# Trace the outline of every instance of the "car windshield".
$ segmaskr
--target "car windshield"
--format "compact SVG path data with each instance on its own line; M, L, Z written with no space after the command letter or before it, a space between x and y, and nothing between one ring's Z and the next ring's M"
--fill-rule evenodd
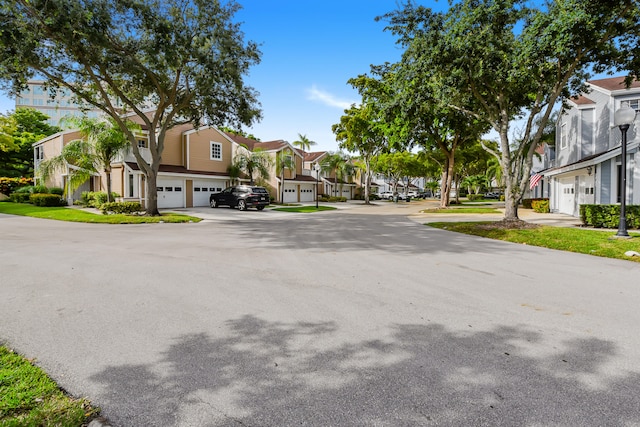
M252 187L252 191L253 193L257 193L266 194L267 193L266 189L265 189L261 187Z

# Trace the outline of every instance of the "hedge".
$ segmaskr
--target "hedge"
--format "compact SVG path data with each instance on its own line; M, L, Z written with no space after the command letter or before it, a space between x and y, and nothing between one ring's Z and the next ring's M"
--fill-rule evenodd
M322 202L346 202L347 200L347 198L338 196L338 197L333 196L321 195L319 200Z
M100 209L104 215L113 214L131 214L138 213L144 210L139 202L112 202L102 204Z
M534 201L541 201L545 200L547 201L550 199L546 198L527 198L529 199L524 199L522 200L522 204L523 208L530 209L532 209L532 205ZM503 200L502 197L501 200Z
M540 213L549 213L550 211L549 204L549 200L547 199L544 199L540 200L533 200L531 204L534 211Z
M484 196L480 194L469 194L468 193L467 198L469 201L474 201L483 200L484 198Z
M596 228L609 228L613 229L618 228L620 216L620 205L612 205L608 204L604 205L584 204L580 206L580 215L583 225ZM640 229L640 205L630 205L625 208L627 227L629 229Z
M47 207L52 207L63 206L67 203L59 195L53 194L40 193L36 193L30 195L29 199L32 204L36 206Z
M82 191L80 204L91 207L99 208L105 203L107 203L107 192L92 192L87 191L83 192ZM111 193L113 201L119 196L117 193L113 192Z

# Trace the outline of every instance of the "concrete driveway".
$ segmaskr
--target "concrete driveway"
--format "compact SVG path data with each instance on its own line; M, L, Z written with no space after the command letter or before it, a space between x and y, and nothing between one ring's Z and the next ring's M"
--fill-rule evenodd
M401 213L373 214L374 207L308 215L260 212L260 218L238 216L252 213L228 210L236 215L190 224L97 225L68 223L0 215L2 243L0 299L0 339L42 365L69 393L90 398L116 426L402 426L443 425L531 426L640 425L640 309L640 264L604 259L472 237L427 227Z

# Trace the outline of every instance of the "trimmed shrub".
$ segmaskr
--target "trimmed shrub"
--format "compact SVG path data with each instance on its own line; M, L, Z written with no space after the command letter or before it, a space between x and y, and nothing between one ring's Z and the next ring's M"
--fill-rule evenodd
M19 203L30 203L30 199L31 193L29 192L20 192L16 191L10 195L10 199L12 202Z
M64 200L60 196L55 194L40 193L30 194L30 201L33 205L37 206L46 207L51 207L64 206L65 204Z
M549 202L548 198L543 200L533 200L531 204L534 211L540 213L549 213L550 209L549 208Z
M103 215L112 214L132 214L144 211L140 203L138 202L111 202L109 203L103 203L100 208Z
M36 193L43 194L50 194L47 187L43 185L36 185L32 187L32 191L30 191L34 194Z
M523 208L530 209L532 209L532 205L533 201L550 200L547 198L530 198L528 199L524 199L522 200L522 204Z
M333 196L321 195L319 201L324 202L346 202L348 198L344 197L337 197Z
M613 229L618 228L620 215L620 205L589 205L585 204L580 206L580 216L583 225L596 228L609 228ZM640 205L628 205L625 209L627 226L628 229L640 229Z
M100 209L103 204L107 202L107 192L83 192L81 195L81 204L83 205ZM112 192L112 200L120 196L116 193Z
M63 188L55 187L51 187L53 188L49 188L49 194L54 194L62 196L64 194L64 190Z
M467 199L470 201L474 201L483 200L484 198L484 196L480 194L468 194Z

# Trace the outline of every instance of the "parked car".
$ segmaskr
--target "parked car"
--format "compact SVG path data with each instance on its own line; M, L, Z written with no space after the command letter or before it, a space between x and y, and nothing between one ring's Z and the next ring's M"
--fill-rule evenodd
M393 197L393 192L387 191L379 193L378 192L378 196L383 200L391 200Z
M500 193L496 192L488 192L484 194L484 198L487 199L499 199L500 197Z
M270 197L268 192L264 187L256 186L240 185L238 186L228 187L221 192L210 195L210 205L212 209L221 206L237 207L240 211L245 210L250 207L254 207L258 210L263 210L270 202Z

